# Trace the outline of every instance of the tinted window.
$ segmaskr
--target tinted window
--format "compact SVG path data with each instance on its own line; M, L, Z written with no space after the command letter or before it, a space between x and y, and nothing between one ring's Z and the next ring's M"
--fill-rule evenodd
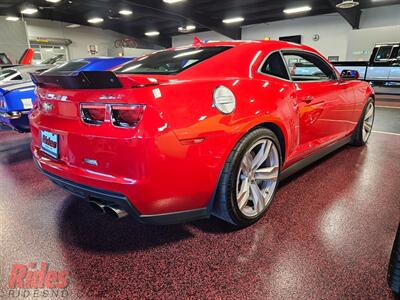
M13 69L3 69L5 70L0 70L0 81L21 80L23 79L21 75L17 70Z
M392 51L393 46L380 46L378 50L376 55L375 60L376 61L386 60L390 58L390 55Z
M59 54L41 62L41 64L45 64L43 65L50 64L54 64L59 61L63 60L64 56L64 54Z
M289 78L286 67L279 52L275 52L271 54L270 54L261 69L261 72L267 74L271 75L285 79L289 79Z
M4 70L0 70L0 80L3 80L8 77L14 74L17 74L17 71L12 69L2 69Z
M330 66L321 58L316 55L306 52L301 52L297 51L295 52L284 52L283 54L289 69L290 77L295 81L321 81L328 80L337 79L336 74Z
M178 50L170 50L158 52L147 56L142 57L134 61L124 65L114 71L117 73L140 74L166 74L164 75L176 74L216 55L230 49L230 47L206 47L202 48L189 48Z

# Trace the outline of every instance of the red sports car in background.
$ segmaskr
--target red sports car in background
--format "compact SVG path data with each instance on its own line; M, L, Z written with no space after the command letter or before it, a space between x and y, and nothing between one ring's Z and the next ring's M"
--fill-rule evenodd
M111 72L83 72L66 76L48 73L32 76L38 87L38 105L30 117L33 141L32 148L34 159L39 169L58 185L79 196L87 199L102 210L121 217L129 214L144 222L158 224L184 222L213 215L239 226L245 226L253 223L262 217L274 197L279 180L328 153L348 143L359 146L366 144L371 132L374 118L374 93L366 82L358 81L356 72L349 71L339 74L331 64L312 48L291 43L272 41L233 42L212 42L205 44L198 42L191 46L166 50L136 59Z

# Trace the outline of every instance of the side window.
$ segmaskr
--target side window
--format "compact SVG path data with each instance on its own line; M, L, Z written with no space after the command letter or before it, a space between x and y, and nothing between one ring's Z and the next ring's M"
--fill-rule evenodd
M261 70L262 73L267 74L281 78L285 79L289 79L289 78L286 67L279 52L275 52L269 55L269 56L262 67Z
M379 48L375 57L375 62L384 61L388 60L390 57L392 50L393 46L389 45L391 46L383 46L379 47Z
M295 52L284 52L283 55L285 59L288 66L291 77L294 81L325 81L337 79L336 74L332 68L321 58L316 55L310 53L297 51Z

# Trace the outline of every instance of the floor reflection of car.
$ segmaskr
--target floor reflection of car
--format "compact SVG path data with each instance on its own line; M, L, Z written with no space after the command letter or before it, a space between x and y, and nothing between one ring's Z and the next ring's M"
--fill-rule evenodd
M400 299L400 223L399 225L393 246L393 247L389 264L388 277L388 283L394 294Z
M107 58L95 57L97 58L80 59L74 60L55 67L49 64L43 65L34 65L14 67L0 70L0 123L20 132L26 132L30 131L28 116L35 102L35 93L34 95L35 86L32 82L29 73L42 72L48 70L52 72L57 72L60 74L73 72L81 70L106 70L122 64L132 59L129 57ZM62 58L62 55L59 55L45 62L54 64Z

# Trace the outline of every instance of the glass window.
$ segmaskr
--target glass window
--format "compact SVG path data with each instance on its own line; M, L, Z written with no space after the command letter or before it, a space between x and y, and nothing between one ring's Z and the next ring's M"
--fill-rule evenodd
M170 50L158 52L142 57L122 66L116 70L116 73L139 74L150 74L171 75L179 73L191 67L231 48L229 47L205 47L203 48L188 48L177 50Z
M0 54L0 64L11 64L11 62L6 55L7 54L1 53Z
M292 52L288 51L283 53L283 55L288 65L289 71L291 78L295 81L325 81L330 80L337 79L336 74L334 71L323 59L316 55L311 53L298 51L294 51Z
M8 77L12 75L17 73L17 71L12 69L3 69L5 70L0 70L0 80L3 80Z
M267 74L285 79L289 79L289 78L285 64L279 52L275 52L271 54L270 54L261 69L261 72Z
M375 57L375 61L378 62L384 60L388 60L390 57L392 50L393 46L380 46Z
M21 75L17 70L13 69L2 69L4 70L0 70L0 81L18 80L22 80L23 79Z
M33 58L33 64L54 64L58 62L64 62L68 60L68 51L67 46L51 45L45 45L31 44L31 47L35 48L35 54Z

